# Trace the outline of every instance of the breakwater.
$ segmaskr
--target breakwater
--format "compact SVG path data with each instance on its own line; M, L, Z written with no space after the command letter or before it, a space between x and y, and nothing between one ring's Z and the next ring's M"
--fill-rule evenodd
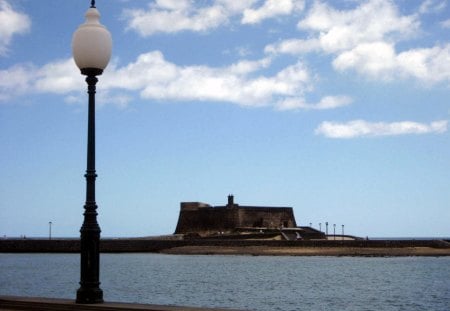
M147 252L160 253L175 248L194 246L199 247L250 247L254 246L271 248L284 247L290 247L297 248L301 247L318 248L334 248L338 247L355 248L415 248L422 247L440 249L450 249L450 242L443 240L356 240L353 241L325 240L289 241L265 240L224 240L202 239L171 240L163 239L102 239L100 245L100 251L103 253L118 253ZM80 250L80 243L78 239L54 239L50 240L38 239L6 239L0 241L0 252L5 253L78 253Z

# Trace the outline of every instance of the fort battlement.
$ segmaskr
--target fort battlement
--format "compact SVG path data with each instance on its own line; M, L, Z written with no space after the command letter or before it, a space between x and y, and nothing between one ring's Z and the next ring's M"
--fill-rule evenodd
M201 209L209 208L213 207L210 205L205 203L199 202L181 202L180 205L180 210L185 211L197 211Z

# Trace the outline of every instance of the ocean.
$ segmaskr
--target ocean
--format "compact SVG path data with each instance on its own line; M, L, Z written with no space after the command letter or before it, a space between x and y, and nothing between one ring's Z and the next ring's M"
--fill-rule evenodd
M141 253L137 254L101 254L101 286L106 301L112 301L207 307L219 307L261 311L336 310L394 310L417 311L421 310L450 311L450 257L402 257L380 258L344 257L233 256L164 255L160 254ZM35 296L74 299L79 285L79 254L0 254L0 295Z

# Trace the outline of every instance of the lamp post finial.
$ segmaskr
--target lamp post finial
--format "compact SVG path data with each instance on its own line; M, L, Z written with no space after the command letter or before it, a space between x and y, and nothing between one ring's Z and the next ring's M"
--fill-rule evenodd
M95 0L92 0L91 3L91 8L95 8Z

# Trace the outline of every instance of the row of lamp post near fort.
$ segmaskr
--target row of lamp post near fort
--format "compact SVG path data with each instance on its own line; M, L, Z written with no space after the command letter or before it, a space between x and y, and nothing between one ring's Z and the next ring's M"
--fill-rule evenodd
M74 61L80 70L81 74L86 76L86 80L88 91L88 118L87 153L87 167L85 176L86 180L86 201L84 207L84 220L80 232L80 287L77 292L76 299L77 303L103 303L103 292L100 287L99 275L100 269L99 243L101 230L97 221L97 206L95 196L95 181L97 176L95 166L95 99L97 76L101 75L108 64L111 56L112 44L111 34L99 21L100 15L95 5L95 0L91 0L91 5L85 14L86 20L75 32L72 39L72 49ZM49 222L49 236L51 240L51 222ZM328 222L326 222L326 234L328 237ZM342 238L344 238L344 225L342 225ZM335 236L336 223L333 226L334 238ZM321 223L318 223L321 231Z
M336 238L336 224L333 224L333 236L335 240ZM344 239L344 224L342 224L341 227L341 238ZM328 227L329 223L327 222L325 222L326 229L325 233L328 238ZM322 223L319 223L319 231L322 232ZM312 227L312 223L310 223L310 227Z

